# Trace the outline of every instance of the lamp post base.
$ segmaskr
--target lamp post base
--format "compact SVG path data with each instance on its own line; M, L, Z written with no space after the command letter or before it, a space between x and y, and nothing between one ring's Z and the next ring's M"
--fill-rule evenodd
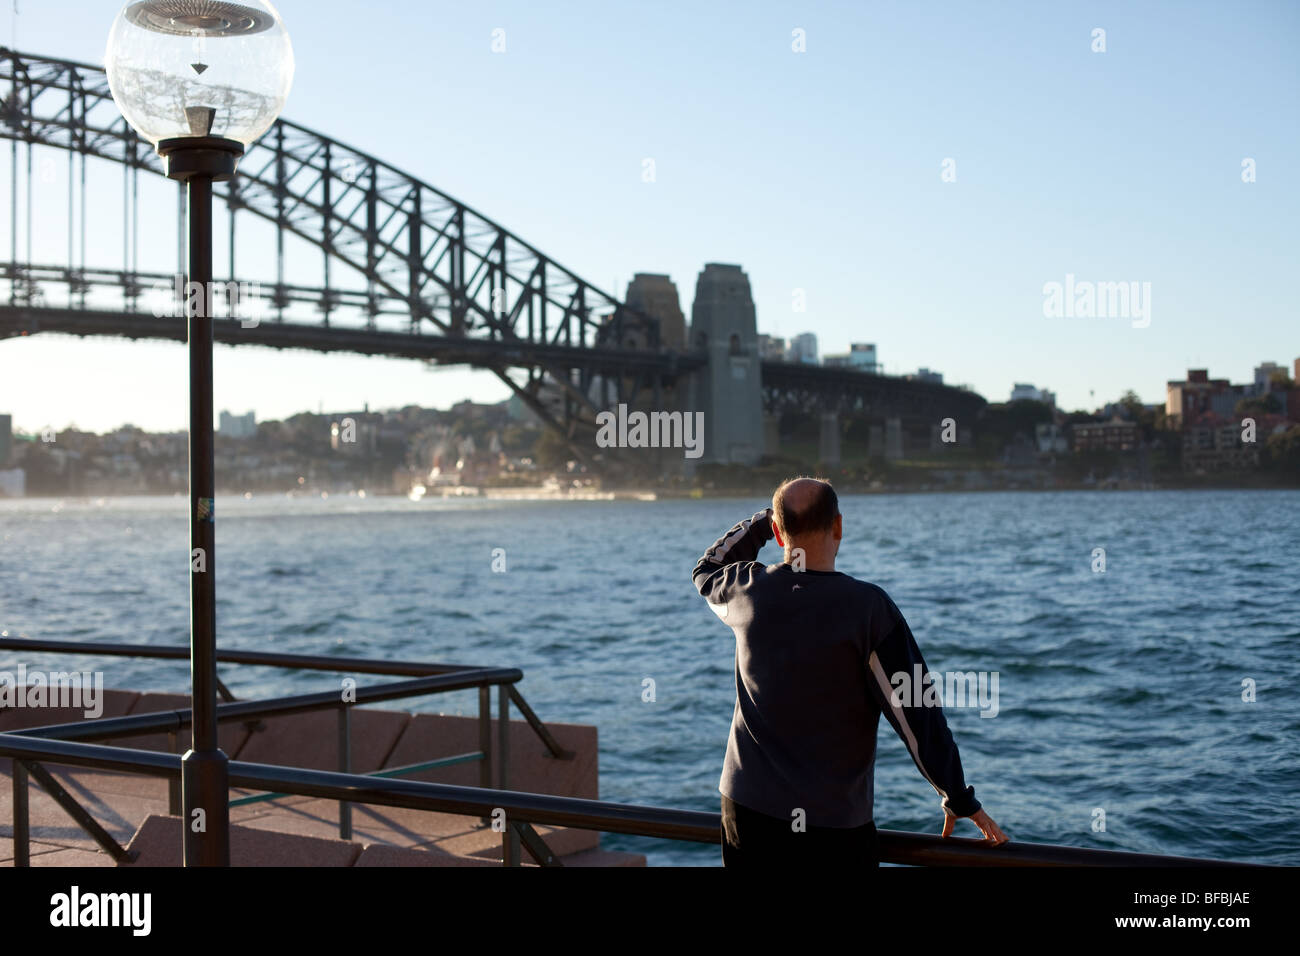
M241 142L218 137L191 137L167 138L158 142L156 152L163 158L165 176L183 182L195 177L202 177L213 182L228 181L234 177L238 162L246 150Z
M230 863L229 842L229 786L228 757L219 749L202 752L188 751L182 756L182 803L184 810L183 866L229 867Z

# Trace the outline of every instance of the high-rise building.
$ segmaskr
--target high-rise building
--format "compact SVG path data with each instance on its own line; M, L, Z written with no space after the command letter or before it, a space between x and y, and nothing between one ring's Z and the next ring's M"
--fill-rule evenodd
M1221 396L1233 397L1228 394L1231 387L1227 379L1209 380L1207 369L1188 369L1186 381L1167 381L1166 417L1171 427L1180 428L1197 420L1201 415L1214 410L1215 399Z
M795 336L791 339L789 348L786 357L788 361L814 364L818 364L818 346L815 334L807 332Z
M1013 386L1009 401L1013 402L1020 400L1037 400L1037 390L1032 384L1018 383Z
M234 415L224 409L220 414L219 433L224 436L234 438L246 438L254 436L257 430L256 426L255 413L250 411L243 415Z
M1016 383L1008 401L1029 400L1042 402L1050 406L1055 406L1055 394L1049 390L1037 388L1030 384Z
M1300 420L1300 388L1279 388L1271 382L1274 374L1285 374L1285 368L1271 362L1265 362L1254 369L1253 381L1233 385L1226 379L1209 379L1206 369L1188 369L1186 380L1167 382L1167 397L1165 406L1167 426L1174 429L1185 429L1194 425L1211 426L1238 419L1237 409L1242 401L1269 396L1275 411L1291 420Z
M876 355L876 348L874 344L855 343L850 345L850 351L846 353L828 354L823 357L822 364L828 367L837 367L848 368L858 371L873 373L879 373L879 367Z
M1285 374L1285 369L1272 361L1267 361L1262 363L1254 369L1254 383L1257 394L1263 394L1271 390L1271 379L1274 374Z
M786 356L786 342L784 338L765 334L758 334L758 346L760 358L764 360L775 361L784 361Z
M876 347L875 343L852 343L850 347L849 358L851 366L862 371L874 373L879 373L879 366Z

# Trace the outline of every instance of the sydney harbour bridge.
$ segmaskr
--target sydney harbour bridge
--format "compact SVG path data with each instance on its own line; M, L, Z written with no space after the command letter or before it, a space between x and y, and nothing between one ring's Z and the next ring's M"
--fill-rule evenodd
M872 443L896 455L950 418L968 428L986 401L971 391L901 377L763 359L748 279L738 266L710 264L700 274L688 326L668 277L639 274L622 300L581 278L511 231L457 199L357 148L282 119L248 149L234 180L216 188L225 209L229 283L261 290L263 306L255 320L239 313L214 320L217 343L400 357L480 368L495 375L584 461L593 459L597 413L619 405L705 413L705 462L753 463L776 450L775 417L791 408L822 417L822 460L839 460L839 417L852 414L872 421ZM188 326L174 299L159 309L156 290L174 286L180 246L157 242L157 189L177 191L149 143L138 138L116 108L102 67L0 49L0 132L9 141L9 261L0 264L0 338L51 333L185 341ZM175 231L175 207L162 209ZM50 242L47 230L66 233Z

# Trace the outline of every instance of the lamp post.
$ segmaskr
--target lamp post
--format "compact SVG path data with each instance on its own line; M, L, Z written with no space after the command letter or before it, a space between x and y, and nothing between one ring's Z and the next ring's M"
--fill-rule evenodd
M129 124L156 148L168 177L184 184L187 192L188 256L185 299L190 371L190 558L192 747L182 758L183 865L229 866L228 757L218 748L217 711L212 357L212 184L232 179L244 148L266 132L280 114L292 81L294 62L288 35L275 8L264 0L128 0L112 25L106 55L106 70L113 98Z

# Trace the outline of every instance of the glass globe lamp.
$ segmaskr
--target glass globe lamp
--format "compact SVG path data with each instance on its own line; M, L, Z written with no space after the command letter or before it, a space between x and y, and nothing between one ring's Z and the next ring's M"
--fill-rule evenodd
M289 36L277 11L268 0L128 0L119 12L110 32L105 61L108 81L114 100L129 124L156 147L160 142L181 137L208 137L237 142L246 147L265 133L279 116L292 84L294 61Z

